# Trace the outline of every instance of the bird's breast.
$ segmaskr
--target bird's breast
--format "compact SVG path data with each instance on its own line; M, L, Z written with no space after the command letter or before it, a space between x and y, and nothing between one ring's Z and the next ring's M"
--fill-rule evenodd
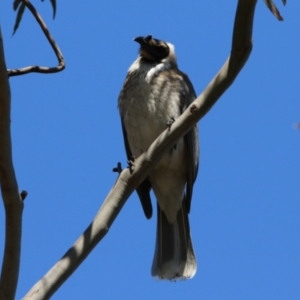
M166 124L173 119L176 119L180 114L180 95L174 89L168 79L163 76L156 76L150 83L147 77L147 73L140 73L128 79L131 81L127 82L127 86L123 90L120 99L119 104L131 151L133 155L137 157L143 152L147 150L151 144L166 128Z

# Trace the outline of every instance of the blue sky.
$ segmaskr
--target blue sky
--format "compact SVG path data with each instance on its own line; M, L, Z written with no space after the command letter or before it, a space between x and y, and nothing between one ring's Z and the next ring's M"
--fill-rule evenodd
M294 128L294 124L300 121L300 86L299 1L289 1L285 8L277 1L285 22L279 22L269 12L262 1L258 1L253 35L254 47L250 59L232 86L200 123L201 147L200 171L196 182L190 217L192 236L198 263L198 271L194 279L178 283L159 282L151 278L150 271L154 250L156 215L149 221L145 219L136 194L132 195L105 238L52 299L203 299L207 300L260 299L299 299L300 289L300 182L300 131ZM27 190L23 220L22 258L17 300L25 295L30 288L65 252L89 224L115 181L117 175L110 170L120 161L125 167L126 159L117 105L117 99L128 68L137 55L138 45L131 40L137 36L151 34L155 37L167 40L175 45L180 69L188 74L198 94L202 91L229 55L236 1L151 1L117 1L72 2L58 1L57 18L53 21L49 2L34 1L62 51L66 60L67 70L55 75L32 74L10 79L12 94L12 125L14 162L20 190ZM11 0L0 4L0 17L8 67L13 68L31 65L55 66L56 59L32 16L26 10L19 31L11 37L15 15L12 10ZM2 258L4 226L3 208L0 208L0 254Z

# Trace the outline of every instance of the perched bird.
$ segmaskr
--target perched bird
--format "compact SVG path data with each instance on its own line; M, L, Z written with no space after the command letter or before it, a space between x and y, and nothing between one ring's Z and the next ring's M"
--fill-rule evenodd
M118 106L121 118L125 146L128 159L136 158L149 148L151 144L166 128L167 124L177 119L196 97L194 89L187 75L180 71L177 66L177 62L173 45L164 41L156 39L149 35L145 37L138 37L133 40L140 44L139 56L130 67L118 100ZM199 155L198 134L197 126L195 126L169 150L137 189L138 194L146 217L151 219L152 209L150 193L152 187L157 200L157 232L155 252L152 267L152 275L161 279L174 280L191 278L196 274L197 265L190 234L188 214L190 210L193 187L197 175Z

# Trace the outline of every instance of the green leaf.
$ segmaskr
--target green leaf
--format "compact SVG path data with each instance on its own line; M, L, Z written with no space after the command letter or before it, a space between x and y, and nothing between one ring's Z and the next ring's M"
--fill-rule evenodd
M21 20L26 6L24 5L26 4L22 3L18 10L16 19L13 31L13 35L14 35L19 26Z
M13 3L13 10L16 11L19 5L22 1L20 0L15 0Z
M265 3L270 10L273 14L278 20L283 21L283 17L281 16L279 11L272 0L264 0ZM286 0L282 0L282 1L284 5L286 4Z
M55 18L56 12L56 0L50 0L53 10L53 20ZM40 0L43 2L44 2L44 0Z
M55 18L56 12L56 0L50 0L53 10L53 20Z

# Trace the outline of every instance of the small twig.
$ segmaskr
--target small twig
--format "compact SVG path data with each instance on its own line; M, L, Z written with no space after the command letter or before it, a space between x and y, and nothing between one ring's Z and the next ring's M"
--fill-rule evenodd
M122 170L122 166L120 162L118 162L117 165L117 167L113 168L113 172L115 172L119 173L119 176L121 174Z
M20 195L23 202L26 198L28 194L28 192L24 190L20 193Z
M9 78L10 76L14 76L23 75L31 72L44 73L54 73L62 71L65 67L65 62L62 54L58 46L53 38L50 33L45 23L33 5L27 0L20 0L23 2L33 15L40 26L42 30L50 44L58 60L58 66L54 67L52 67L30 66L19 69L8 69L7 71Z

